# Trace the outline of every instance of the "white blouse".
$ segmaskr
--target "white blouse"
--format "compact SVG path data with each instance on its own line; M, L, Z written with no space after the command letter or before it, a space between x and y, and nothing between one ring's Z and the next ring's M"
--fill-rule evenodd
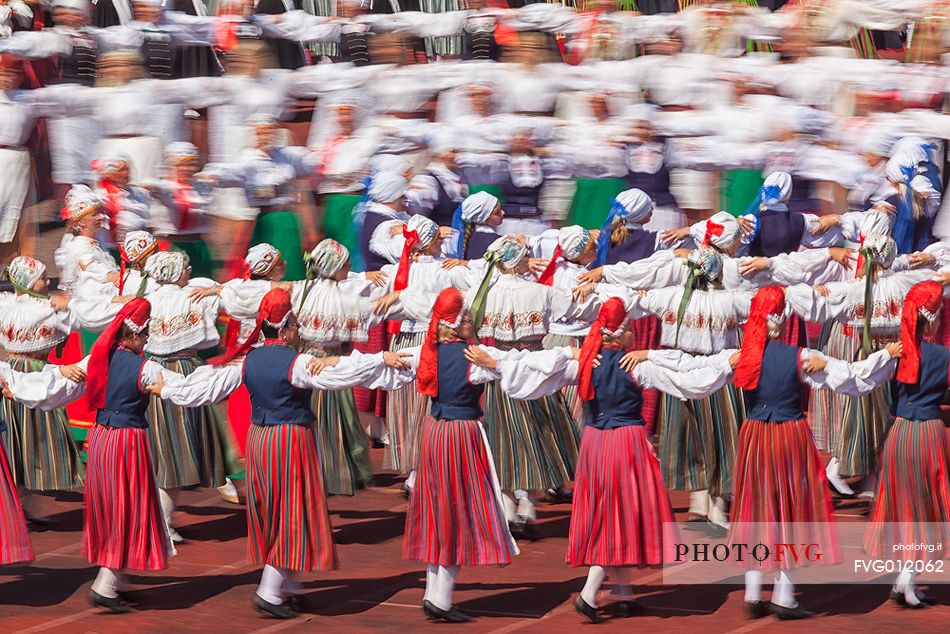
M82 236L74 236L66 233L54 254L54 261L60 272L59 288L65 292L71 292L82 272L89 272L104 279L109 273L118 272L118 267L113 257L103 250L95 239Z
M57 312L53 309L49 300L11 293L0 293L0 345L7 353L26 354L48 351L66 340L72 330L78 328L77 316L70 310Z
M188 350L200 350L215 347L219 341L219 335L216 324L220 301L219 296L211 295L194 302L190 297L191 292L197 288L207 288L215 285L215 281L205 278L196 278L189 281L188 285L181 287L176 284L161 284L157 290L147 296L152 307L149 323L149 335L145 350L150 354L160 356L171 355Z

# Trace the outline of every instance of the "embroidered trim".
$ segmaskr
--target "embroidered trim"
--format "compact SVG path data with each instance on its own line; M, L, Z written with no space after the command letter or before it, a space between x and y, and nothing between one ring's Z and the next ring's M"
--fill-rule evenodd
M685 314L681 325L681 329L694 329L716 331L721 332L730 331L734 331L738 328L739 322L737 318L733 316L723 317L712 317L702 314ZM677 315L675 311L668 310L663 313L661 320L664 325L670 326L675 328L677 321Z
M54 347L66 339L67 335L47 324L17 329L10 325L0 324L0 345L10 353L20 353L35 352Z
M305 332L304 339L320 342L338 341L342 342L346 341L365 342L368 338L368 330L360 318L353 316L346 316L334 315L330 316L318 314L302 314L298 316L301 329Z
M486 313L479 331L479 336L492 336L503 341L516 341L531 336L543 335L547 333L547 325L545 321L545 313L541 311L530 311L518 313Z
M184 315L175 315L169 319L151 318L149 322L150 331L150 335L161 337L172 337L188 330L202 323L203 314L199 311L191 311Z

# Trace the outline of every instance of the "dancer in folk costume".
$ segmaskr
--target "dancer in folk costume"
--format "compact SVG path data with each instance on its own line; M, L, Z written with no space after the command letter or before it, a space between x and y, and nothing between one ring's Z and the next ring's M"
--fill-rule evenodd
M793 311L809 322L831 323L830 333L822 351L826 356L847 360L861 359L899 337L901 311L905 295L914 284L932 278L933 272L925 269L900 272L889 272L896 255L896 243L887 235L872 235L865 239L860 252L863 263L859 272L863 279L832 283L816 287L801 285L788 287L787 302ZM879 389L859 398L820 390L813 391L809 409L809 420L819 447L832 452L833 458L826 468L829 481L842 495L854 495L855 491L845 480L849 478L863 478L862 494L871 495L873 491L873 477L877 470L877 458L891 419L885 390Z
M90 430L85 495L83 551L90 562L101 567L90 591L91 604L117 612L127 612L130 608L120 593L124 570L160 570L166 568L168 555L175 552L169 540L158 497L148 438L148 384L156 382L164 370L157 364L141 357L148 337L150 303L142 298L135 298L124 305L114 320L97 340L89 357L78 365L82 371L76 376L74 365L45 373L52 379L40 384L34 382L21 388L12 383L7 387L11 397L29 407L56 407L77 397L85 389L89 404L96 409L96 425ZM86 383L74 382L84 378Z
M250 393L253 423L249 432L246 452L248 561L265 566L253 603L257 609L280 619L296 616L287 600L301 591L295 573L335 569L337 564L313 423L315 416L310 407L312 389L345 389L359 383L372 387L383 377L383 364L398 367L405 365L398 354L386 352L368 356L355 352L350 356L319 359L294 350L299 341L298 326L287 290L273 289L263 297L252 337L213 361L216 367L200 369L176 384L155 383L150 390L184 407L195 407L223 399L243 382ZM262 334L265 343L251 349ZM244 354L243 362L230 363Z
M565 397L559 393L532 400L513 399L504 392L497 381L487 385L484 403L486 428L502 490L513 493L518 505L506 494L504 498L507 517L516 530L531 532L530 523L536 517L528 491L556 490L573 479L577 456L578 432ZM479 289L470 289L467 298L481 340L491 339L500 350L540 350L551 323L561 320L593 320L601 302L594 294L582 299L582 293L535 283L522 277L529 272L528 245L521 237L507 236L496 241L484 256L491 264Z
M456 209L452 219L452 226L458 233L456 246L452 254L457 259L469 261L481 258L492 243L500 237L496 229L501 224L505 215L498 198L487 192L481 191L466 197Z
M729 536L729 544L765 544L775 552L780 543L814 544L823 555L819 562L800 561L797 565L834 565L839 559L837 539L833 527L833 510L822 462L801 406L805 387L830 389L857 396L870 391L888 379L893 372L892 359L900 354L900 345L894 342L860 362L850 363L826 357L818 352L785 344L781 332L786 320L785 289L775 286L761 289L753 298L734 379L735 386L741 388L747 417L741 427L734 478L734 498ZM813 615L795 601L791 557L779 563L771 559L759 563L750 557L746 580L745 603L750 618L759 618L771 613L783 620L804 618ZM760 599L764 572L774 572L775 580L769 604Z
M289 289L289 284L280 281L286 273L286 264L279 250L267 243L261 243L250 248L243 260L244 274L223 284L208 288L193 288L192 298L199 299L209 294L220 295L220 307L228 316L227 326L224 337L224 345L228 348L244 343L256 327L256 319L261 300L266 293L275 288ZM251 405L247 391L243 384L228 398L227 415L240 455L244 455L248 429L251 423Z
M147 190L131 183L132 161L130 156L120 151L108 150L91 163L99 178L96 192L103 200L109 223L99 237L100 242L113 248L124 243L125 234L132 231L149 230L152 226L151 208L152 204L151 196Z
M32 561L34 556L25 517L17 495L6 452L0 450L0 566ZM0 433L6 433L6 423L0 418Z
M626 335L627 312L622 299L606 299L580 350L565 348L513 355L498 361L474 350L469 355L502 374L502 387L515 397L534 398L553 391L566 384L578 384L579 396L589 404L579 455L566 560L571 566L590 566L586 584L574 603L575 609L594 623L604 620L598 610L597 593L608 574L617 584L620 601L615 610L621 616L632 616L640 609L629 586L629 566L656 566L673 559L672 545L680 539L662 473L641 414L643 388L654 387L679 398L701 398L720 389L732 374L733 352L695 359L678 351L637 351L625 356L630 339Z
M85 472L75 440L70 430L66 411L61 408L45 411L26 408L5 397L0 403L0 423L6 427L0 437L9 461L2 469L9 470L26 514L31 520L38 519L29 509L31 492L75 490L81 488ZM13 370L25 373L42 372L52 349L64 343L76 324L75 316L68 310L62 310L59 302L54 302L47 293L49 284L46 266L33 258L18 256L6 268L5 275L14 288L14 293L0 293L0 344L7 353L6 361Z
M226 500L237 503L237 494L225 476L238 470L229 466L230 444L223 421L214 406L187 408L153 398L149 411L149 440L156 471L156 481L169 535L175 544L185 541L173 526L172 518L178 488L194 486L217 487ZM195 288L208 288L216 284L208 278L192 278L187 255L180 252L159 252L149 256L145 268L150 278L158 284L158 288L147 297L152 305L148 342L145 349L153 363L187 377L203 364L198 352L217 346L219 339L216 323L220 303L216 295L193 300L192 293Z
M950 537L947 527L950 522L950 492L946 475L950 467L950 439L941 417L941 406L950 382L950 351L942 345L922 341L940 331L940 309L943 303L944 288L937 282L927 281L915 285L906 294L901 313L901 340L902 350L895 381L891 383L892 409L896 418L885 439L879 457L880 468L875 498L869 517L864 543L868 556L901 560L903 567L891 592L891 600L899 606L919 609L932 602L915 587L915 562L944 559L947 555L901 549L898 555L896 545L946 543Z
M73 292L81 274L88 273L102 279L119 279L119 268L113 258L102 249L96 237L106 222L103 200L84 185L76 185L71 188L66 196L63 212L66 222L66 231L59 246L54 253L54 261L60 273L58 289L68 294ZM85 448L86 437L95 420L96 413L94 408L90 407L84 396L66 406L70 425L77 441ZM91 348L97 337L96 331L84 330L70 335L61 353L52 361L62 364L69 364L79 362Z
M467 350L475 335L471 318L459 289L447 288L439 293L432 308L428 331L421 346L404 350L413 372L398 372L393 388L415 377L417 388L431 403L431 412L422 423L417 478L410 498L403 549L403 558L422 561L427 564L425 593L422 606L428 619L458 623L472 618L453 606L452 591L461 566L507 565L519 551L509 531L490 447L480 419L482 415L480 403L485 383L497 379L497 374L469 362Z

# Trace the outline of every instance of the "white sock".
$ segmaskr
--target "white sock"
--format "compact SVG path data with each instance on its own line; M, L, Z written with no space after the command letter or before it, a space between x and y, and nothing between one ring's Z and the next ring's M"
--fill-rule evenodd
M596 608L597 606L597 595L602 584L606 576L606 572L604 568L600 566L591 566L589 570L588 576L584 586L580 594L581 598L590 606Z
M282 588L284 584L284 573L279 569L269 565L265 565L263 569L259 586L256 593L260 598L272 604L279 605L283 603L282 594Z
M914 581L915 577L914 573L907 571L903 571L899 574L896 586L898 591L903 592L906 602L910 605L916 605L920 603L920 600L916 592Z
M176 492L159 488L158 493L163 516L167 528L170 532L173 530L172 517L175 510L175 503L174 496Z
M519 489L514 491L514 497L518 500L517 515L525 519L532 521L536 520L536 515L535 506L529 496L527 491Z
M750 570L745 572L745 595L744 600L751 603L761 601L762 596L763 572L756 570Z
M709 497L707 491L689 491L689 505L688 514L695 515L706 517L708 514L708 505Z
M839 463L838 459L833 457L830 461L826 468L826 477L833 487L841 493L847 495L854 495L854 491L844 480L839 474L839 470L838 467Z
M91 587L92 590L101 596L108 598L116 598L118 595L118 575L115 570L104 567L100 567L96 578Z
M708 505L709 511L708 516L708 520L714 524L727 528L730 526L726 512L727 503L723 497L716 497L708 496Z
M502 496L502 502L504 509L506 519L509 523L516 519L516 505L513 499L509 493L503 491Z
M226 478L226 483L222 486L216 488L221 494L223 496L237 496L237 491L235 486L230 478Z
M408 489L413 489L415 484L417 475L415 470L412 470L405 481L404 486Z
M786 571L781 571L776 574L771 599L771 603L787 608L795 608L798 604L794 596L794 585L791 579L790 574Z
M434 564L428 564L426 571L426 584L424 597L424 601L431 601L431 596L436 584L437 580L438 566Z
M436 607L442 610L449 610L452 606L452 595L455 583L460 567L458 566L439 566L438 569L435 586L430 594L429 601Z
M612 567L607 569L610 578L614 584L614 594L618 597L620 601L630 601L634 599L635 595L630 584L630 572L628 568L624 567Z

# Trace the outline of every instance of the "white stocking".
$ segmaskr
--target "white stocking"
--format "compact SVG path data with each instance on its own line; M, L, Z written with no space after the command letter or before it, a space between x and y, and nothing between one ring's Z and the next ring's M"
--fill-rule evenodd
M751 603L761 601L763 580L764 576L762 572L757 570L750 570L745 572L745 601Z
M284 584L284 596L289 597L294 596L298 596L303 593L303 587L299 579L293 571L284 569L283 574L285 575Z
M415 470L412 470L405 481L404 486L408 489L412 490L416 482L417 474Z
M509 522L513 522L516 518L516 505L513 499L509 493L503 491L502 495L502 499L506 520Z
M431 596L436 585L437 580L438 566L434 564L428 564L426 571L426 584L424 597L424 601L431 601Z
M896 588L899 592L903 592L906 602L910 605L916 605L920 603L920 600L917 594L914 582L915 576L913 572L909 571L902 571L899 575L897 581Z
M285 578L284 571L269 565L265 565L263 569L260 583L256 593L262 599L272 604L279 605L283 603L282 594L282 589Z
M708 518L710 522L725 528L729 528L729 523L726 511L727 504L724 498L720 497L715 497L709 496L709 502L708 500L709 509Z
M160 488L158 491L160 504L164 520L169 533L174 530L172 521L172 517L175 510L175 499L177 496L177 490L168 490Z
M600 566L591 566L584 587L581 592L581 597L589 606L597 608L597 595L602 584L606 576L606 572L604 568Z
M706 517L708 513L708 505L709 497L707 491L690 491L689 496L689 506L688 513L691 515Z
M439 609L447 611L452 608L452 596L456 578L460 568L459 566L439 566L437 574L435 587L433 591L430 595L429 601Z
M528 495L527 491L519 489L514 491L514 497L518 500L517 515L527 520L534 521L536 518L535 506Z
M794 585L791 579L790 574L786 571L781 571L776 574L771 599L771 603L790 609L797 607L798 604L794 596Z
M118 595L118 574L115 570L104 567L100 567L96 578L91 587L92 590L101 596L108 598L116 598Z

